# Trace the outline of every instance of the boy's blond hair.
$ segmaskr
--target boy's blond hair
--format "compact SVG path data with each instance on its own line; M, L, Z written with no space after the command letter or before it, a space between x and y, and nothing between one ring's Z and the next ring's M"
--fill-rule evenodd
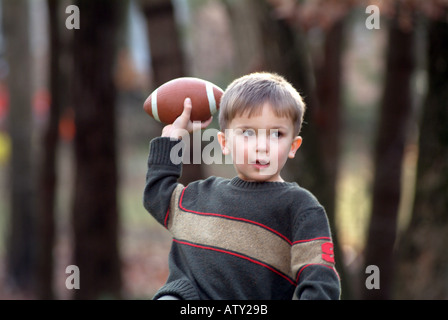
M305 105L301 96L287 80L278 74L265 72L258 72L243 76L233 81L226 89L221 99L220 106L219 121L221 132L225 130L234 117L245 114L249 116L260 114L263 106L266 102L270 103L275 114L280 117L287 117L291 118L294 126L294 132L297 136L301 129L305 109Z

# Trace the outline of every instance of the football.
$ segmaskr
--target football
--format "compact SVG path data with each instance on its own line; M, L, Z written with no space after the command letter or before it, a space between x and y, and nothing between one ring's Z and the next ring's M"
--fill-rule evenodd
M188 96L191 100L192 104L191 121L204 121L209 119L209 117L218 111L223 90L211 82L202 79L191 77L182 77L166 82L151 93L144 103L143 107L146 113L156 120L165 124L172 124L177 117L180 116L183 110L184 102Z

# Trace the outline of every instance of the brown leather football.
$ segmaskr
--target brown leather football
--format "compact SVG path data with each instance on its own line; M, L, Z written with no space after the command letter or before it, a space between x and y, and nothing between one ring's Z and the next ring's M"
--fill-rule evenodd
M223 90L211 82L201 79L193 77L182 77L167 82L152 92L145 102L143 108L151 117L160 122L166 124L171 124L182 113L185 99L189 97L192 103L191 121L205 121L218 110Z

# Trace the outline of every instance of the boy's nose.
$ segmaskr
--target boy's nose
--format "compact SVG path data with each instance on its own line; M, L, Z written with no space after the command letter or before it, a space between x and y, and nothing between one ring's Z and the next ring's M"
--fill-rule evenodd
M257 145L256 145L258 153L259 152L264 152L268 151L269 147L269 144L266 133L266 130L259 130L257 137Z

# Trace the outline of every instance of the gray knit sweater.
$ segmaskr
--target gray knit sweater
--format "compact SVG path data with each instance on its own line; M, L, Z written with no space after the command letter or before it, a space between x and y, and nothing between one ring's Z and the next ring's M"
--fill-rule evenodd
M283 182L248 182L238 178L228 179L213 177L191 183L185 187L177 182L182 170L181 165L172 164L169 151L179 142L160 137L151 141L144 197L144 205L154 218L171 232L173 239L169 260L170 273L167 282L156 294L155 299L165 295L171 295L186 299L340 299L340 281L334 266L333 247L328 221L324 209L312 194L295 183Z

